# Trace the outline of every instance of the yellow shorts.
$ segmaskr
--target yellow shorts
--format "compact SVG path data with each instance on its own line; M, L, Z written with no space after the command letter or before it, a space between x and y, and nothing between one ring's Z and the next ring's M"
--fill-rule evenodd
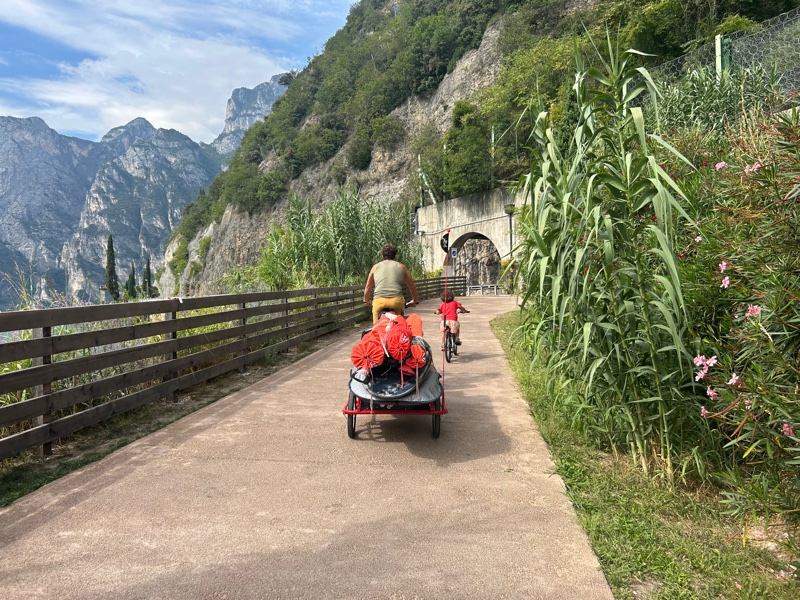
M391 310L400 315L404 315L405 302L405 298L402 296L399 297L389 298L374 298L372 305L373 323L377 322L380 316L380 313L384 310Z

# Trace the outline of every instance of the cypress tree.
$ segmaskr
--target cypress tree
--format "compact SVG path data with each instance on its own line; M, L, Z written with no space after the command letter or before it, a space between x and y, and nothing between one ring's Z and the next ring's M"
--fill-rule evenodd
M150 257L148 256L145 267L143 273L141 289L142 288L143 297L148 298L153 297L152 290L152 276L150 264Z
M135 271L135 267L132 261L128 278L126 284L126 291L129 298L136 298L137 294L136 290Z
M120 298L120 285L116 270L115 257L112 235L110 233L107 240L106 267L106 289L116 303Z

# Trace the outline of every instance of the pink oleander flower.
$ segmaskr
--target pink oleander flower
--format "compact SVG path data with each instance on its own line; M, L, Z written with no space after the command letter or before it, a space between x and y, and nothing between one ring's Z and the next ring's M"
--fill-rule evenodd
M758 171L762 166L761 164L757 162L752 165L753 166L747 165L744 170L745 174L748 174L753 173Z
M718 361L716 354L709 359L707 359L705 364L709 367L712 367L716 365Z
M699 243L700 242L702 241L702 236L699 236L699 235L695 238L695 242Z
M728 276L725 276L723 279L721 284L720 287L723 288L727 289L728 288L730 284L730 280Z
M728 166L726 162L724 161L722 161L715 164L715 168L716 170L720 170Z
M751 410L752 410L752 399L748 397L745 397L744 402L745 406L748 411Z
M711 400L715 400L718 396L719 394L710 386L708 386L706 391L707 395Z
M700 416L705 418L708 417L709 413L709 411L704 407L706 406L701 406Z
M696 366L705 365L707 361L706 357L703 355L699 355L695 357L694 357L693 361Z
M748 307L745 314L745 317L751 317L758 316L761 312L761 307L758 305L748 305Z
M785 435L790 437L794 437L794 432L792 426L788 423L784 423L782 427L782 430Z
M702 370L698 371L698 372L695 377L695 380L698 381L704 378L705 376L708 372L708 367L704 366Z
M724 273L727 267L727 263L726 261L722 261L718 266L721 273Z
M728 385L732 386L737 384L740 380L739 376L737 376L735 372L732 375L731 379L728 381Z

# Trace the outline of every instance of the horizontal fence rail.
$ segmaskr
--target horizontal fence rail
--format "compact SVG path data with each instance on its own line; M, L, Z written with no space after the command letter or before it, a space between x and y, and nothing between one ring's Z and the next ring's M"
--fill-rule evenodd
M467 287L466 276L460 276L458 277L437 278L421 280L415 283L420 299L426 299L439 297L443 291L446 283L448 288L456 295L466 295ZM410 300L410 294L406 293L406 298Z
M0 460L34 447L47 454L52 442L115 416L225 374L367 318L371 312L363 302L363 286L335 287L226 295L0 313L0 369ZM419 280L416 285L420 300L439 296L445 285L445 278ZM446 284L458 295L466 292L465 277L450 277Z

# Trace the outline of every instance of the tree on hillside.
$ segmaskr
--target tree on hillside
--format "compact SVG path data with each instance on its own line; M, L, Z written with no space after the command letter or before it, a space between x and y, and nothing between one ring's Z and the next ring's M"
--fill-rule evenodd
M477 106L465 101L456 101L453 111L452 127L444 137L444 192L447 197L458 197L491 188L492 179L489 136L488 129L481 119Z
M116 303L120 298L120 289L119 280L116 271L115 256L112 235L109 234L107 241L106 264L106 289Z
M125 285L125 289L128 299L137 298L136 282L135 275L135 267L133 262L131 262L131 265L128 278Z
M143 298L151 298L158 295L158 290L153 285L153 279L151 270L150 257L148 256L143 273L141 286Z

